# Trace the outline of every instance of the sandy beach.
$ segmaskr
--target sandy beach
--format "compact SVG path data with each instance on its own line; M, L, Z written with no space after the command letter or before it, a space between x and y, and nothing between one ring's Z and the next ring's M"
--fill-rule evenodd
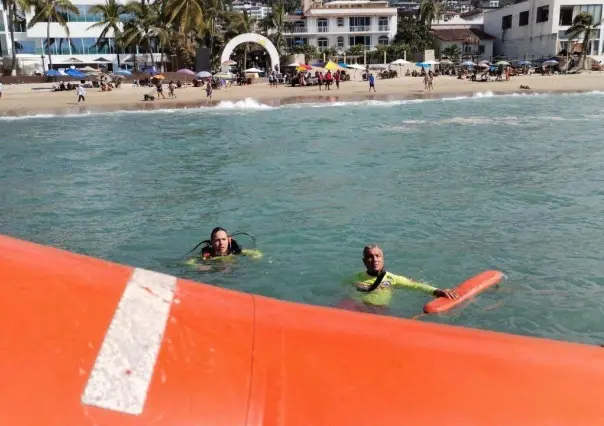
M216 105L224 101L233 102L246 99L252 99L273 106L289 103L316 102L355 101L366 99L387 100L448 97L490 92L496 94L574 92L604 91L604 74L593 72L586 72L579 75L564 75L544 76L540 75L513 77L509 82L474 82L447 76L437 77L434 81L434 91L428 92L424 90L422 77L404 77L376 81L377 93L368 93L368 83L359 81L351 81L342 83L339 91L333 86L331 91L319 90L317 86L305 87L280 86L274 89L266 83L256 83L249 86L233 86L225 90L215 90L211 102L207 101L204 89L190 86L176 90L177 99L157 99L152 102L144 102L142 97L152 89L147 87L136 87L126 84L111 92L103 92L95 87L87 89L86 102L78 105L76 91L58 92L50 92L51 83L12 85L4 84L4 95L0 102L0 116L15 116L45 114L70 114L125 110L143 110L165 108L186 108ZM520 89L521 85L530 87L530 90ZM167 88L163 91L166 96L168 92Z

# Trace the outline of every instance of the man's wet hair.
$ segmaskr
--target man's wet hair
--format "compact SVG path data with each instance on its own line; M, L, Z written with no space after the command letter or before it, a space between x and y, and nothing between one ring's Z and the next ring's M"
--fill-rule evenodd
M363 258L365 258L368 254L369 250L374 249L378 249L382 251L383 253L383 251L379 245L375 244L369 244L365 246L363 250Z

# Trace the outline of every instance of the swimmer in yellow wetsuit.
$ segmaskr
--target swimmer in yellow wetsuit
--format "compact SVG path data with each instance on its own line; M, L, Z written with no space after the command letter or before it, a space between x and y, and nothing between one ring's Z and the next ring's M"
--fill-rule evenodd
M371 307L386 307L391 301L393 288L398 287L421 291L437 297L445 297L453 299L459 298L459 295L454 291L446 289L442 290L427 284L415 281L405 277L396 275L386 271L384 267L384 258L382 249L378 245L372 244L365 247L363 251L363 260L366 270L358 273L346 281L346 284L350 284L354 285L357 291L352 300L344 301L337 306L357 310L372 311Z
M211 233L210 240L204 241L194 248L193 251L201 244L205 244L199 255L186 261L187 264L197 264L201 261L215 260L232 261L234 256L239 255L244 255L254 259L258 259L262 257L262 253L260 251L251 249L244 249L238 244L236 240L229 236L226 230L220 227L215 227Z

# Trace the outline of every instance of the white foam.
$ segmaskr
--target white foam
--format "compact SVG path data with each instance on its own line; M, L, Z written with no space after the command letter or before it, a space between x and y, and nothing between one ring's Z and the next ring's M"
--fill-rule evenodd
M251 98L247 98L239 101L221 101L214 107L211 109L218 110L266 110L273 109L273 107L259 102Z
M302 101L298 103L294 103L277 106L268 105L251 98L238 101L221 101L215 106L202 105L186 108L171 108L120 110L101 112L93 112L89 111L64 114L36 114L17 116L0 116L0 121L10 121L34 119L61 118L78 118L84 116L112 116L124 114L197 114L238 114L248 112L284 109L348 107L354 106L369 107L379 107L384 108L428 102L443 102L477 100L496 97L552 96L557 94L519 93L495 94L491 91L477 92L471 95L439 98L421 99L386 100L367 100L307 103ZM559 95L568 96L597 95L604 95L604 92L593 91L580 93L565 93ZM410 124L423 124L421 123L406 123Z

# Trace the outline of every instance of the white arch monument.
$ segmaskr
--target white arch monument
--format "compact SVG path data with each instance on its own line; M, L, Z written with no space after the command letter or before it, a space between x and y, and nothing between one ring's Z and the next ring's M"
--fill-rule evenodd
M247 42L259 44L268 51L271 61L271 69L279 71L279 55L277 50L271 41L267 38L259 34L253 33L247 33L237 36L228 42L223 51L221 57L221 65L229 59L234 49L239 45Z

